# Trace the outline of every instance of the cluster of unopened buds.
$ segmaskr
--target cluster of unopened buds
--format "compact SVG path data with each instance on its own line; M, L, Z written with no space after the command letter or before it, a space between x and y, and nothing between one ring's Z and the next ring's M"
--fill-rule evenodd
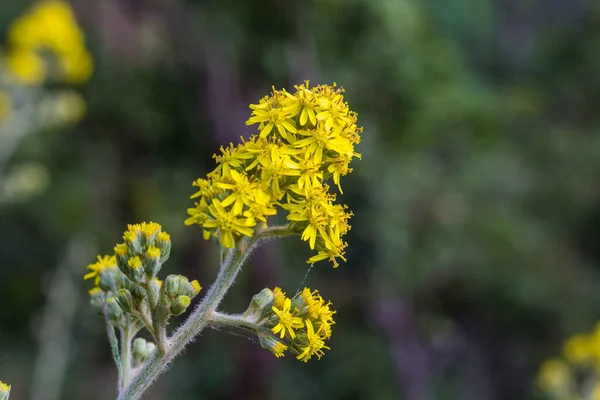
M169 234L164 232L159 224L152 222L144 223L129 225L123 236L124 242L116 245L114 249L115 255L98 256L98 261L88 266L91 271L83 277L87 279L94 279L95 287L90 290L91 303L100 314L105 313L111 324L122 330L124 335L128 335L131 340L142 327L147 328L163 352L166 341L166 326L170 317L183 314L194 297L202 290L197 280L190 281L182 275L168 275L163 282L157 276L170 254L171 243Z
M92 305L105 317L114 357L120 372L120 399L138 398L179 352L206 327L232 328L239 329L257 338L262 347L279 357L288 352L305 362L315 356L320 359L332 332L334 312L317 291L306 288L289 297L279 288L264 289L253 297L247 310L241 314L228 314L217 311L218 306L253 249L264 240L297 234L316 252L307 262L330 260L335 267L344 256L345 243L342 238L350 228L348 221L351 215L346 206L334 203L336 196L326 182L330 178L341 193L340 177L350 172L349 163L358 155L353 149L360 139L355 115L344 100L341 89L326 85L310 88L307 83L296 87L295 93L275 90L256 105L251 105L252 115L246 124L258 124L258 134L221 150L215 170L193 183L199 191L191 197L198 199L185 224L200 224L205 239L217 238L221 246L220 271L215 281L183 325L168 337L167 327L171 317L183 314L201 289L200 284L181 275L168 275L162 282L157 276L169 257L171 246L170 236L155 222L130 225L123 236L124 242L114 246L114 255L99 256L97 262L91 265L85 279L93 279L95 286L90 291ZM269 219L275 217L279 210L285 211L286 224L272 226ZM145 327L154 338L154 343L135 337ZM116 339L115 328L121 333L120 341Z

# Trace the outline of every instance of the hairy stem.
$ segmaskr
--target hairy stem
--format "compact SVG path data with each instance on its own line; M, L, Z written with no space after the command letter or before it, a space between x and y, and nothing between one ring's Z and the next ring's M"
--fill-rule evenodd
M118 375L119 385L122 380L123 375L121 359L119 349L119 345L118 340L115 333L114 327L109 317L105 299L103 296L102 301L102 308L107 330L107 334L108 338L111 348L112 355L118 371Z
M230 327L242 329L253 333L257 333L262 330L266 329L268 328L263 328L253 322L249 321L242 315L234 315L226 314L218 312L214 312L210 317L209 324L214 327Z
M128 385L129 381L130 372L132 367L132 361L131 346L133 338L135 335L135 331L131 324L128 323L126 327L120 329L121 337L121 369L122 371L119 390L122 390Z
M261 230L257 235L259 239L271 239L275 238L288 236L296 234L291 228L291 223L286 225L272 226L268 228Z
M166 368L170 363L207 325L212 315L233 283L242 265L251 251L252 247L256 243L256 238L242 238L235 248L227 251L224 255L220 270L214 283L200 303L182 326L177 329L173 336L169 339L164 353L157 351L127 387L119 394L118 400L132 400L139 399L148 388Z

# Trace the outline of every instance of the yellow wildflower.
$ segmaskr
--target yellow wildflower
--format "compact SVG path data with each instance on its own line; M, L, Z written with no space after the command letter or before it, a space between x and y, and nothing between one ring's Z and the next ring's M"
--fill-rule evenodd
M210 174L213 175L217 174L220 172L223 177L227 177L230 176L230 171L233 169L238 168L242 166L246 160L253 158L253 155L248 153L244 151L242 147L234 147L231 142L228 148L223 148L223 146L220 148L222 155L219 156L215 155L213 156L218 164L217 168Z
M88 265L88 269L93 270L85 275L84 276L84 280L94 278L94 284L97 286L100 282L100 274L105 271L109 269L117 269L116 257L106 255L102 257L98 256L97 259L99 260L95 263Z
M280 93L275 92L273 97L270 98L267 96L260 100L259 104L249 105L253 111L250 119L245 123L248 125L259 123L260 137L263 138L267 137L275 128L281 136L289 140L294 137L290 134L295 134L297 130L292 119L295 115L294 111L296 107L294 105L286 107L281 107L279 103L284 99Z
M234 204L232 211L234 215L240 215L244 206L245 205L249 207L253 204L254 198L254 194L258 189L258 184L255 182L250 182L247 175L238 172L234 170L231 170L229 175L231 183L220 182L215 184L222 189L229 189L231 192L228 197L222 200L221 205L224 207Z
M233 213L228 211L222 206L220 201L215 198L213 202L208 209L214 219L209 219L204 222L202 226L208 230L218 228L217 233L223 246L229 248L233 248L235 244L234 234L239 235L252 236L253 230L250 228L251 224L246 218L240 218Z
M290 310L291 304L291 300L286 297L282 310L274 306L272 308L273 312L277 315L278 319L278 324L271 329L274 334L280 333L280 338L284 338L287 332L292 340L296 337L294 329L302 328L304 325L301 318L294 316Z
M307 332L307 342L302 351L297 357L297 359L306 362L314 355L315 355L320 359L324 353L321 349L331 349L325 345L321 337L315 332L312 324L310 320L305 321Z
M277 287L276 287L272 290L274 298L273 303L276 308L283 309L285 300L286 298L285 292L283 292L281 288Z

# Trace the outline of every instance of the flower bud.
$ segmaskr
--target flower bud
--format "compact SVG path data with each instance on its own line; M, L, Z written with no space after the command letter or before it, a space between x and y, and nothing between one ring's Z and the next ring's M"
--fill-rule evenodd
M138 254L142 251L142 235L140 229L141 229L139 224L128 224L128 230L124 233L123 238L126 244L133 253Z
M284 344L271 335L259 335L259 340L262 347L268 350L272 353L278 358L284 356L284 352L288 347Z
M193 282L188 282L186 277L186 281L185 284L180 286L180 290L181 294L187 296L191 298L195 297L199 292L201 290L201 286L199 284L197 280L191 281Z
M132 280L136 282L140 280L144 272L144 269L141 260L139 256L134 256L128 260L127 267L125 274Z
M117 287L118 281L118 273L120 276L120 271L115 267L107 268L99 273L100 280L99 284L102 289L106 291L113 291Z
M155 277L158 273L162 265L160 259L161 254L159 249L153 245L149 246L144 255L144 269L146 273L150 279Z
M133 311L134 307L133 299L132 295L130 291L126 289L119 289L117 297L117 301L119 305L122 309L124 311L130 313Z
M128 257L129 253L129 248L127 244L125 243L120 243L122 244L117 244L114 248L115 255L119 269L125 274L127 270Z
M165 232L160 232L157 236L155 246L159 248L161 253L161 258L160 260L162 264L167 261L170 255L171 245L170 235Z
M253 320L258 321L264 317L265 312L270 312L274 299L274 294L269 288L265 288L260 292L258 294L254 295L248 308L244 314L246 316Z
M10 395L11 386L1 381L0 382L0 400L8 400Z
M177 316L183 314L186 310L189 305L190 305L191 301L190 297L184 295L180 295L172 304L170 310L173 315Z
M134 359L134 364L139 365L144 363L151 357L154 352L156 348L155 344L151 342L147 342L144 338L136 338L133 343L133 352L132 352Z
M149 281L148 286L151 297L151 300L150 298L152 304L157 304L159 299L161 288L163 284L163 281L162 281L157 278L154 278Z
M179 275L169 275L165 280L165 284L166 294L171 298L176 298L180 293L180 287L187 283L188 281L186 277Z
M117 320L123 315L123 311L117 303L115 297L110 297L106 299L106 305L108 317L112 320Z
M101 314L103 313L103 309L102 298L104 294L104 291L99 287L95 287L89 291L90 297L90 303L94 309L97 313Z
M154 222L143 222L138 226L140 226L140 230L142 238L142 243L145 248L152 245L156 239L157 236L161 230L161 225Z

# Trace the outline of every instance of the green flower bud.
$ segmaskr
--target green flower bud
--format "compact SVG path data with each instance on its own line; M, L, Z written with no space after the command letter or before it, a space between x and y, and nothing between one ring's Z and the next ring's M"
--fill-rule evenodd
M180 295L180 287L184 285L188 282L187 278L181 275L169 275L165 280L165 284L166 294L171 298L175 298Z
M134 304L132 295L130 291L126 289L119 289L117 297L117 301L119 305L123 310L124 311L130 313L132 312L134 308Z
M180 286L180 290L181 294L187 296L191 298L195 297L200 290L201 288L199 284L196 280L192 282L187 281L187 277L186 280L185 284Z
M144 363L151 357L154 352L156 348L155 344L151 342L147 342L144 338L136 338L133 343L133 350L134 364L139 365Z
M151 300L150 298L152 304L156 304L158 303L163 282L157 278L154 278L149 281L148 286L151 297Z
M141 260L139 256L135 256L128 259L127 265L127 269L125 273L129 278L135 282L138 282L144 274L144 268L142 264Z
M161 254L161 258L160 260L162 264L167 261L170 255L171 245L170 235L165 232L159 232L156 238L155 246L160 249Z
M114 248L115 255L119 269L125 274L127 273L128 266L129 250L129 246L125 243L120 243L122 244L117 244Z
M166 293L169 298L174 299L179 296L184 295L193 298L199 293L202 288L196 279L190 283L187 277L180 275L169 275L166 279L165 283L166 287Z
M171 306L170 310L173 315L177 316L183 314L186 310L189 305L190 305L191 301L190 297L183 295L179 296Z
M115 297L110 297L106 299L106 303L107 311L109 318L114 321L119 319L123 314L123 311L117 303Z
M105 293L104 292L100 287L95 287L89 291L90 297L90 303L91 305L98 314L102 314L103 312L103 304L102 299Z
M274 294L269 288L265 288L260 292L258 294L254 295L248 308L244 314L247 317L251 320L258 321L260 320L268 314L272 314L271 308L273 304L274 298Z
M117 268L107 268L99 273L100 280L99 285L103 290L108 291L114 291L118 287L119 275L122 275Z
M157 247L150 245L146 251L143 258L144 269L147 275L151 279L157 275L161 268L162 264L160 260L161 255L160 251Z
M128 230L124 233L123 238L125 242L129 249L130 253L137 254L142 253L143 242L142 244L143 237L141 232L141 228L139 224L128 225Z

